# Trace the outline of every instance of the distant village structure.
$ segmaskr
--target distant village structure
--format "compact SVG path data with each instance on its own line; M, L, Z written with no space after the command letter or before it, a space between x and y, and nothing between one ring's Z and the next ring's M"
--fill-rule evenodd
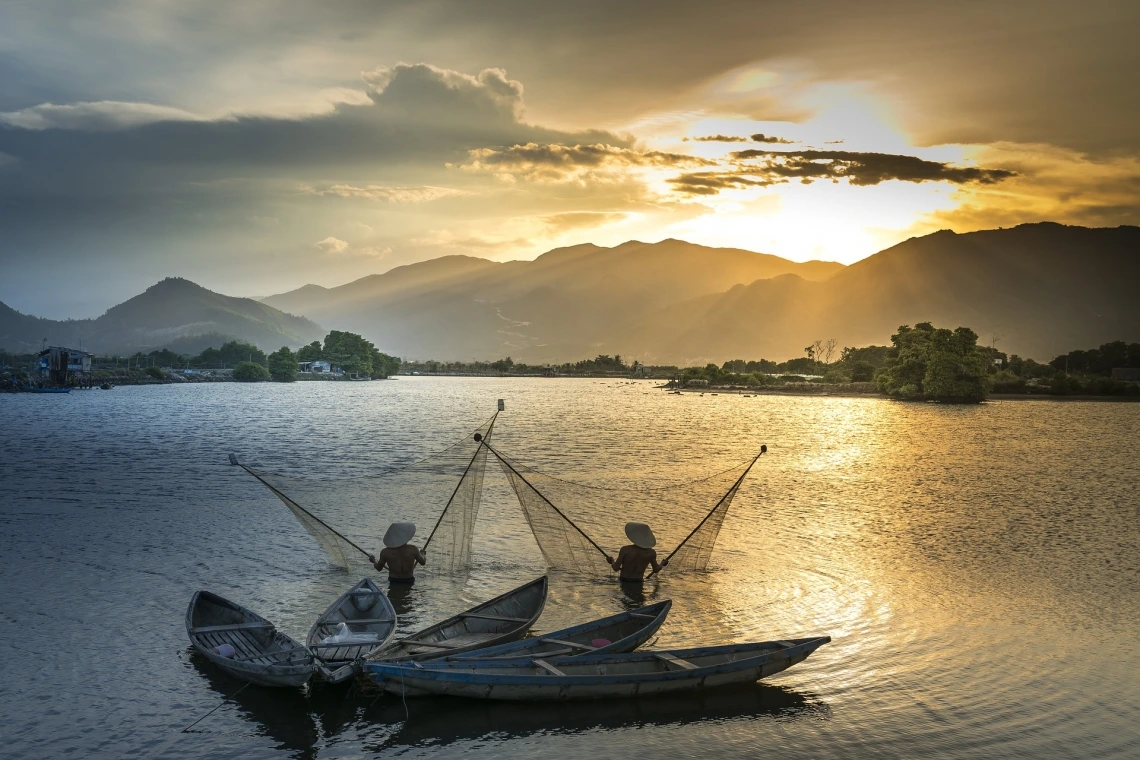
M85 375L91 371L94 354L83 350L57 346L48 346L39 353L39 370L42 379L55 385L62 386L71 385L76 375Z
M311 361L298 362L298 372L305 373L331 375L342 375L343 373L340 368L324 360L315 360Z

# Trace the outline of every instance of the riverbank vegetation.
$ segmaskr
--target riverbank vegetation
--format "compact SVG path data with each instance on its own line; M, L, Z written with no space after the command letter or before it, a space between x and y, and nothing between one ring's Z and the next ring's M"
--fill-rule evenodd
M269 354L251 344L234 340L191 356L164 349L128 357L96 357L90 377L97 384L146 384L166 382L263 381L291 382L299 379L386 378L396 374L549 377L621 377L665 380L667 387L693 390L716 389L763 392L882 394L901 399L976 403L992 394L1140 397L1140 382L1129 381L1140 368L1140 344L1117 341L1092 349L1074 350L1043 363L978 345L978 336L967 327L948 329L920 323L901 326L887 346L839 347L834 340L818 340L804 349L804 356L778 362L766 359L733 359L718 365L683 367L628 362L620 355L607 355L559 364L528 364L505 357L499 360L462 362L407 361L385 354L358 334L335 331L295 352L285 346ZM0 386L11 390L36 381L36 355L0 353ZM302 373L297 370L300 362L326 362L340 372Z

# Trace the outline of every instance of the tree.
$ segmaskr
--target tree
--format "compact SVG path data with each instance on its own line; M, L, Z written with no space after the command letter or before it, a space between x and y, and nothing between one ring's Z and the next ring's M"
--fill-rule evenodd
M269 375L275 382L296 382L297 370L297 359L288 346L284 346L267 357Z
M373 372L373 364L372 360L375 346L358 334L333 330L326 336L323 349L323 359L337 365L346 373L356 375L371 376Z
M852 382L867 382L874 379L875 368L869 363L864 361L860 361L851 366L851 378Z
M831 363L835 351L838 345L837 339L832 338L824 342L817 341L819 348L816 357L821 363L826 365Z
M300 348L296 355L297 362L309 362L319 360L323 358L323 349L320 341L315 341Z
M880 390L889 395L907 399L927 399L951 402L979 402L985 399L989 389L986 366L977 346L977 334L968 328L960 327L954 330L937 329L930 323L918 323L914 328L904 325L892 337L893 355L887 365L876 377Z
M386 379L391 376L397 374L400 370L402 362L399 358L388 355L374 348L372 355L372 363L373 365L371 377L375 379Z
M253 344L237 341L230 341L225 343L219 348L207 348L190 362L196 367L205 368L212 368L235 365L240 362L249 361L265 366L267 362L266 354Z
M251 382L268 381L270 377L269 369L255 362L247 361L241 361L234 368L232 376L234 380L244 382Z
M148 366L144 371L146 375L158 380L163 380L166 376L165 372L160 367L154 366Z
M514 365L514 361L509 356L504 359L501 359L491 363L491 368L501 373L509 372Z

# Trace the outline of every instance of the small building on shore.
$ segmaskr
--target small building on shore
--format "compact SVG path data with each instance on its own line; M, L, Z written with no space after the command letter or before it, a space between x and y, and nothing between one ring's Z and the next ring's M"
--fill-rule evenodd
M333 371L333 367L329 362L322 360L313 360L313 361L298 362L298 370L301 372L324 373L329 373Z
M42 378L58 385L68 385L75 374L80 373L90 373L94 354L82 350L58 346L49 346L39 353L39 369Z

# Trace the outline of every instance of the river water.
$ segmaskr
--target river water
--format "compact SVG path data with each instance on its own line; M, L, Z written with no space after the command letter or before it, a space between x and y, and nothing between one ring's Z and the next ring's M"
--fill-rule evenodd
M0 395L0 757L107 758L660 757L1136 758L1140 722L1140 404L1031 401L957 407L857 398L666 394L646 382L552 379L400 378L390 382L128 387L58 396ZM368 473L440 448L463 437L491 415L498 397L508 403L494 430L498 447L529 466L586 483L635 486L697 477L746 459L764 442L770 449L746 480L723 527L710 573L663 575L634 600L610 579L551 573L551 593L538 629L545 631L667 597L675 601L657 648L829 634L834 640L801 665L756 686L695 696L544 706L365 696L346 690L286 691L248 687L186 734L179 731L241 687L190 652L182 619L191 593L205 587L253 608L302 640L314 616L358 578L330 565L314 542L264 488L225 460L231 450L267 468L299 466L328 477ZM475 566L466 577L426 575L397 602L403 631L414 630L544 573L541 557L503 478L489 465L484 503L475 535ZM427 508L413 518L423 527L439 515ZM679 516L663 514L661 532L668 534Z

